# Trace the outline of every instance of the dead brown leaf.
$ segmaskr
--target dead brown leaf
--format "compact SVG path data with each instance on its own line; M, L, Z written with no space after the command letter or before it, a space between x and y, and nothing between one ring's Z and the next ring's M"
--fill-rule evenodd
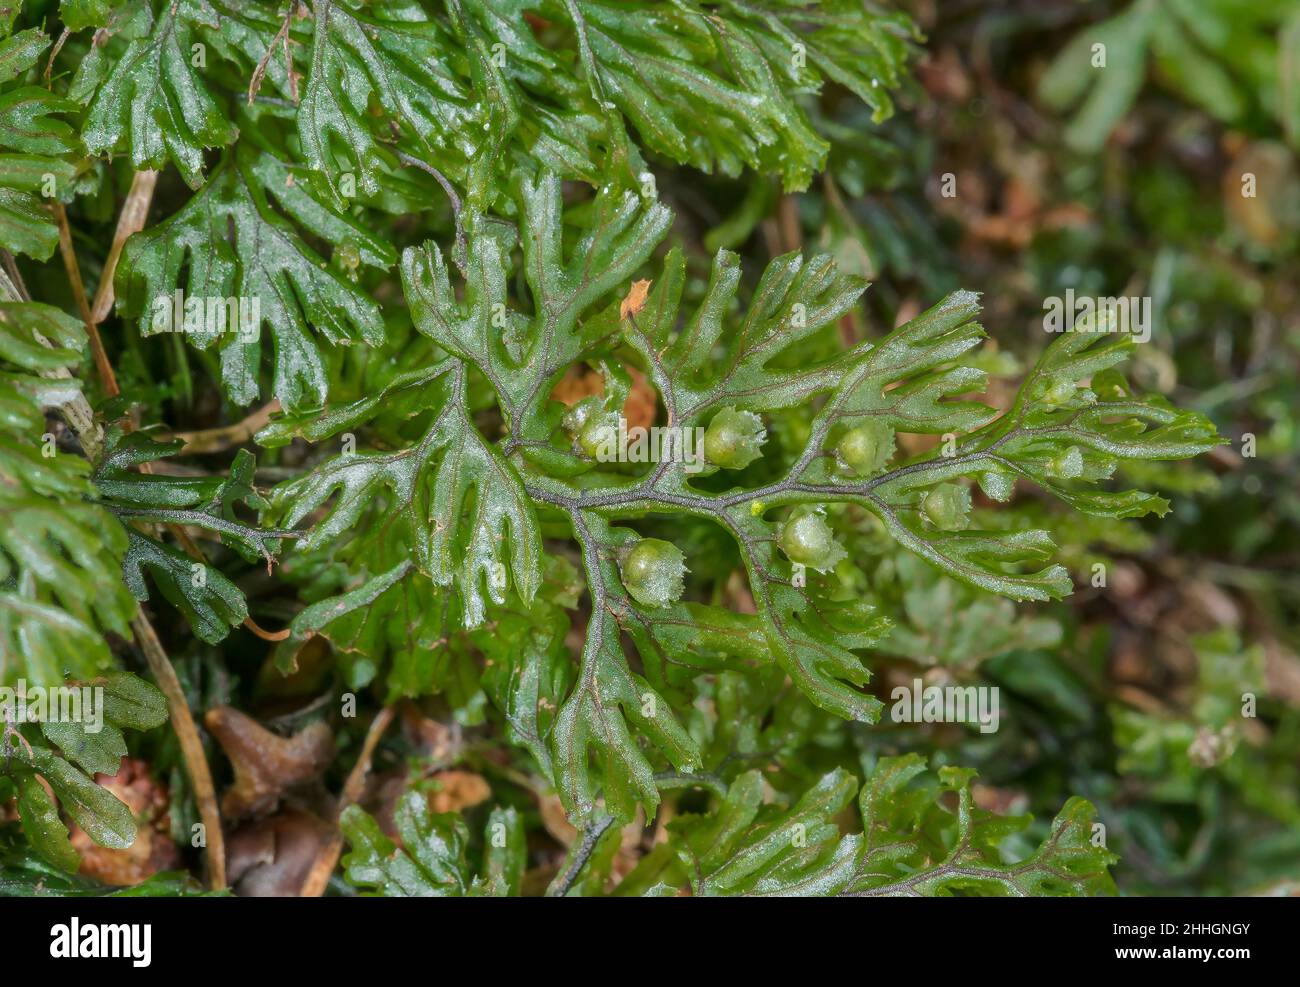
M622 411L630 428L638 426L647 428L654 424L658 406L657 394L645 375L635 368L629 367L628 372L633 381ZM583 398L604 394L604 382L600 373L587 367L575 366L570 368L552 391L551 398L571 407Z
M235 892L245 897L292 897L298 894L316 856L332 835L331 827L310 813L291 806L276 814L241 826L228 839L227 873Z
M461 770L445 770L432 776L440 785L439 790L428 793L428 803L433 812L456 812L481 804L491 797L491 789L487 782L478 774Z
M270 813L286 792L319 776L328 763L333 751L332 732L327 724L318 720L290 737L282 737L273 733L245 714L231 707L224 706L211 709L205 716L205 724L217 739L229 758L235 774L235 781L222 798L222 813L229 820Z
M639 280L632 283L630 290L620 304L620 319L626 319L639 313L645 306L651 284L650 280Z

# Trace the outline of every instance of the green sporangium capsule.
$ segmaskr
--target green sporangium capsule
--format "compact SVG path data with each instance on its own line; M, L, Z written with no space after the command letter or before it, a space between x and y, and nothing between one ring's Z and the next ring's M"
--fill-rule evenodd
M1040 384L1038 402L1049 407L1059 407L1069 402L1074 396L1076 392L1076 386L1073 380L1066 377L1054 376Z
M611 412L600 412L589 417L583 424L577 440L578 446L587 457L602 462L616 461L619 441L619 416Z
M1055 477L1065 479L1074 479L1080 477L1083 472L1084 461L1080 449L1076 446L1070 446L1066 451L1053 458L1049 465L1049 473Z
M848 431L840 438L835 447L836 460L843 471L862 476L874 474L884 467L895 452L895 434L893 428L887 424L873 420L868 420Z
M801 512L791 516L783 525L778 536L778 545L790 561L807 566L821 572L827 572L846 555L844 551L836 542L832 531L818 508Z
M940 530L958 530L968 526L971 503L970 491L965 487L953 484L941 484L928 491L924 496L921 503L922 513Z
M704 438L704 452L707 460L717 466L729 469L743 469L761 456L761 447L767 436L761 419L756 414L746 411L738 411L732 407L724 407L717 412L707 429Z
M1013 492L1015 484L1015 474L1000 466L994 465L976 477L983 493L994 501L1005 502L1009 500Z
M593 396L584 398L567 409L561 420L561 424L570 437L576 441L587 421L600 412L603 407L603 401L598 397Z
M681 598L684 587L684 576L687 571L683 553L672 543L656 538L643 538L635 543L620 560L620 573L624 586L635 600L644 606L655 607L665 606Z

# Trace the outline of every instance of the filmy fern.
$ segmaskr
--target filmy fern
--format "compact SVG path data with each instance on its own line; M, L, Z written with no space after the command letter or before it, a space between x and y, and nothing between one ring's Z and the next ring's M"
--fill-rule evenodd
M982 338L975 295L958 293L888 335L813 363L781 361L844 315L865 286L836 273L828 258L778 257L741 307L735 258L720 253L696 309L680 313L684 259L672 252L639 314L626 313L614 288L647 261L667 224L662 206L630 192L599 194L580 240L565 248L558 180L546 175L520 189L522 265L531 301L519 312L506 305L511 235L469 216L468 282L462 297L452 291L450 266L437 248L410 248L402 263L415 325L449 354L425 378L433 410L418 439L404 449L342 455L271 493L268 520L289 528L329 503L305 548L331 541L382 579L406 558L437 585L454 585L464 628L479 626L489 606L506 604L507 584L526 606L538 591L541 516L563 518L579 550L593 606L576 683L551 727L556 784L570 812L585 817L602 790L606 809L626 819L638 801L651 808L658 802L651 756L635 739L638 732L677 770L701 768L698 748L663 696L668 681L653 671L681 663L718 669L774 661L815 705L846 718L875 723L881 702L863 689L870 672L854 650L872 646L881 628L869 605L834 599L834 573L798 580L779 536L805 506L854 505L870 513L900 545L961 581L1017 599L1056 599L1071 590L1046 530L977 531L960 508L939 515L932 494L972 481L994 500L1008 500L1016 479L1027 478L1079 510L1108 518L1163 512L1166 502L1152 492L1099 490L1121 459L1173 459L1209 449L1217 440L1205 418L1133 396L1116 369L1134 342L1102 328L1060 337L1029 373L1013 406L1002 414L967 398L984 374L961 360ZM767 483L700 490L683 461L662 462L629 479L575 453L548 395L571 363L617 361L640 367L655 384L668 421L686 429L708 426L726 407L767 414L826 396L801 448ZM713 522L735 541L757 610L746 616L701 603L640 604L622 578L617 559L639 536L630 521L678 514ZM866 476L847 473L833 454L840 435L865 425L900 432L961 434L955 448L897 461ZM468 368L491 386L502 420L500 437L483 436L468 416L464 388ZM367 398L318 419L312 438L357 425L384 404ZM621 641L632 639L646 677L634 673ZM339 597L341 616L371 599Z
M131 415L130 400L158 407L143 385L124 402L86 382L98 417L83 418L84 321L37 300L7 272L0 312L0 679L99 681L119 664L139 606L175 608L174 640L214 646L254 619L249 597L266 575L296 595L270 666L295 675L326 642L347 691L374 690L383 703L441 695L463 726L491 725L606 859L619 826L655 813L664 790L691 786L712 794L709 813L684 813L618 893L775 894L1105 894L1112 855L1091 842L1092 807L1074 798L1014 863L1001 851L1029 822L976 809L971 772L906 755L864 763L856 822L841 821L859 783L845 767L809 774L777 793L748 762L842 722L877 724L883 705L872 654L908 652L906 638L884 646L893 620L861 586L868 542L966 587L1001 620L1014 602L1059 599L1073 588L1048 529L987 524L972 495L999 506L1030 486L1078 513L1117 520L1167 511L1156 491L1115 489L1120 464L1191 458L1219 442L1206 418L1136 392L1119 370L1135 343L1101 322L1051 342L1003 408L985 402L978 295L958 290L886 334L843 342L867 284L825 255L781 254L759 272L725 249L707 257L683 242L654 177L674 165L734 177L748 169L801 191L824 165L832 143L816 124L812 98L832 85L884 119L920 36L907 18L860 3L549 0L318 0L271 5L232 0L62 2L67 71L40 74L51 36L30 25L0 43L0 247L44 261L60 235L40 198L114 197L132 171L174 169L182 181L104 269L117 295L108 348L139 370L163 346L186 380L206 374L232 408L279 401L255 440L280 479L268 490L247 447L217 469ZM394 814L398 842L358 806L342 813L345 877L367 893L467 895L519 893L526 859L520 814L502 807L489 816L481 864L468 825L408 792ZM113 671L109 695L136 689L145 715L120 714L98 746L21 724L6 732L6 766L31 846L66 871L78 866L41 775L67 814L108 847L131 842L130 818L86 773L110 773L126 749L119 727L158 727L161 697ZM681 443L700 435L699 456L611 462L593 450L614 435L634 388ZM257 301L252 318L211 323L211 300ZM601 382L595 393L566 403L559 388L577 370ZM597 862L558 890L600 890ZM72 429L48 436L44 412L62 412Z

